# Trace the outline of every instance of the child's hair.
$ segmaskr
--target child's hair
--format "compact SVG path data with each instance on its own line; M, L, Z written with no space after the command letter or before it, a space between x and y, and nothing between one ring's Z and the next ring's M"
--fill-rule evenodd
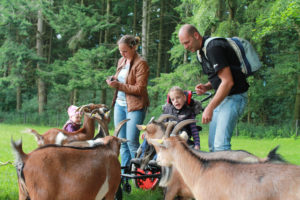
M70 105L72 106L69 106L68 111L67 111L70 118L75 115L80 113L78 112L77 111L78 107L74 105Z
M173 86L169 91L168 95L169 94L172 92L176 92L175 91L180 93L181 95L185 95L184 90L182 89L178 86Z
M136 37L132 35L125 35L123 36L119 39L117 43L118 45L121 44L125 43L126 44L131 48L132 48L137 45L139 44L140 40L140 38L138 37Z

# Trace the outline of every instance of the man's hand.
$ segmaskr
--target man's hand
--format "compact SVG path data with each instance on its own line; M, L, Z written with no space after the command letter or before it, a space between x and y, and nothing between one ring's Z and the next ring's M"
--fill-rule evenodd
M195 90L198 95L200 95L204 94L207 90L206 86L203 84L201 83L195 86Z
M212 108L208 105L205 109L202 115L202 124L207 124L212 120L213 112L214 109Z

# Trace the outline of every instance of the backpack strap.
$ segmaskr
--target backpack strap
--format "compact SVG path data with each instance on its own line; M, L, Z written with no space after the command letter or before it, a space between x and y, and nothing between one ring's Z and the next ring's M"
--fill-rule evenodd
M203 51L206 58L208 60L206 52L207 45L210 44L208 43L215 39L220 39L223 37L209 37L211 38L206 39L203 46L202 51ZM200 51L199 53L199 54L201 58Z
M226 39L230 45L234 50L241 64L241 69L243 73L247 74L251 74L252 72L251 67L249 63L247 57L246 59L246 54L243 46L239 39L240 38L234 37L230 38L226 38Z

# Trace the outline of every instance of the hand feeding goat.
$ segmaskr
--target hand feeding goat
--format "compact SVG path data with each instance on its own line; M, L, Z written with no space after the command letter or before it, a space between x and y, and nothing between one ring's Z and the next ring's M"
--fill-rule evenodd
M81 112L85 113L84 118L84 122L83 127L78 130L74 132L68 132L64 130L56 128L52 128L50 129L42 135L33 129L29 129L24 132L26 133L30 133L34 135L37 141L39 147L43 146L47 144L54 144L61 145L73 141L79 141L92 139L94 137L95 129L95 119L92 115L97 111L101 117L101 118L97 120L100 125L105 133L105 135L109 135L108 130L108 124L110 119L109 114L109 110L106 105L102 104L90 104L79 107L80 114Z
M99 139L99 143L92 147L85 148L71 147L52 145L45 146L37 149L26 155L22 149L22 142L16 142L12 141L12 147L16 155L16 165L18 177L19 189L19 199L26 200L24 199L39 200L44 199L67 200L101 200L105 197L106 200L113 200L121 179L121 167L118 159L121 142L125 142L124 139L117 138L120 128L129 120L123 120L115 130L114 136L109 136Z
M165 200L169 200L174 199L177 195L185 199L188 199L194 197L190 190L184 182L182 178L178 172L175 167L162 167L162 177L160 181L159 185L166 188L165 195ZM236 150L215 152L208 152L198 151L192 150L197 154L207 159L223 159L234 160L244 162L284 162L280 156L281 155L276 154L277 147L271 151L266 158L260 158L248 152L240 150ZM164 137L169 137L172 128L176 124L171 122L165 123L162 122L167 118L175 118L171 115L161 115L158 120L151 120L146 126L140 125L136 125L140 130L146 132L146 139L160 139ZM173 130L171 136L177 134L179 130L190 121L185 121L185 122L177 124Z
M196 153L187 146L186 142L179 137L175 136L160 140L154 139L150 139L150 143L154 144L158 154L157 163L163 166L174 166L178 171L185 183L191 191L194 197L198 200L246 200L300 200L300 167L295 165L287 164L261 163L244 163L236 161L222 159L208 159Z

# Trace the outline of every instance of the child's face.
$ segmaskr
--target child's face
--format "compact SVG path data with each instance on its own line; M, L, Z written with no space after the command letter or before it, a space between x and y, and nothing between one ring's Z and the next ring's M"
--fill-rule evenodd
M170 99L172 103L176 109L181 109L185 103L186 101L186 96L183 94L177 91L171 91L169 95L170 95Z
M80 124L81 120L81 115L80 114L76 114L74 115L70 118L73 123Z

